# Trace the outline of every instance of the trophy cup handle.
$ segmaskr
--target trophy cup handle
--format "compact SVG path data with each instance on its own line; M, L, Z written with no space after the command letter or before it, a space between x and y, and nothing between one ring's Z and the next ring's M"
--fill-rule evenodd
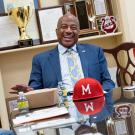
M28 5L30 9L30 12L28 20L29 22L32 17L34 12L32 6L32 2L30 2L30 5Z

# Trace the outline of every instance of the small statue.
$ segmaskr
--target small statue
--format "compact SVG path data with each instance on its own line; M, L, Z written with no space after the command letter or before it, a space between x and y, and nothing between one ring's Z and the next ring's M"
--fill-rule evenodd
M92 29L95 30L96 28L96 21L95 23L96 16L91 16L93 17L88 16L88 20L90 21L92 25Z

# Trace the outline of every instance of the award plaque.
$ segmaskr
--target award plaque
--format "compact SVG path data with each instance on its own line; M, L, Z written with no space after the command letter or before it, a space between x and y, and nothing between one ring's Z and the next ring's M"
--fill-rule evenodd
M32 46L33 44L33 40L27 35L26 31L26 27L30 18L30 6L24 6L22 7L14 7L10 9L9 8L9 13L8 13L12 20L14 20L14 21L18 27L19 29L20 35L20 39L19 37L18 43L19 47L25 47Z

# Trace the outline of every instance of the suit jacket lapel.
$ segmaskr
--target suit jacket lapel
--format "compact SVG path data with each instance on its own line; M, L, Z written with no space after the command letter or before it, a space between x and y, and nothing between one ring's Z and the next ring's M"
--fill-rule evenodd
M84 77L88 77L88 63L86 57L87 59L86 53L87 55L87 52L84 46L77 45L77 50L79 54L81 62L84 75Z
M55 48L50 52L50 56L49 59L53 69L58 80L58 82L62 80L61 72L60 65L59 57L58 48L57 47Z

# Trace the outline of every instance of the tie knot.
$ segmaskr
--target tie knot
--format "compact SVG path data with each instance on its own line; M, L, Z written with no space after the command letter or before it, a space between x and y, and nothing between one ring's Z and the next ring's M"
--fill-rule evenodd
M69 54L72 54L73 50L74 49L70 48L65 51Z

